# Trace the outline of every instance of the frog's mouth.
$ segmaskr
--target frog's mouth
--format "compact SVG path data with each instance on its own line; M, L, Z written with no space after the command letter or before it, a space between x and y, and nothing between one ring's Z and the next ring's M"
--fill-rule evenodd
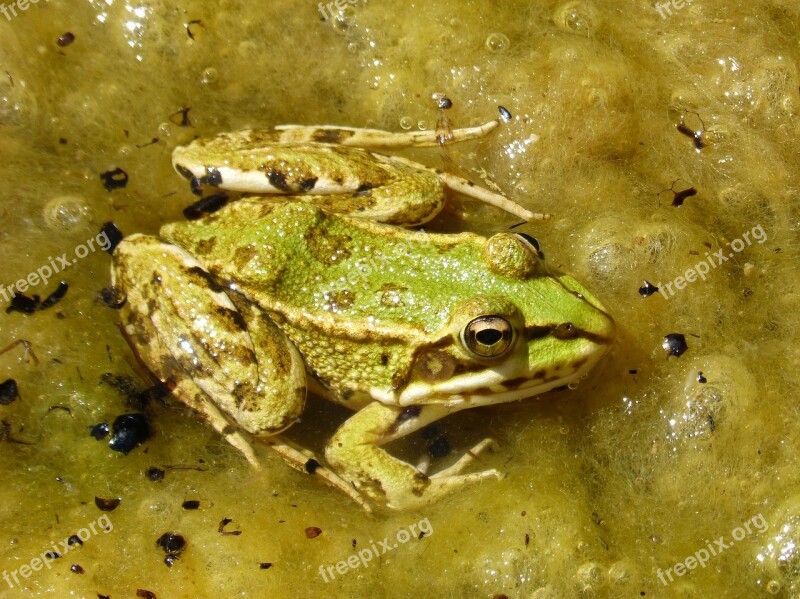
M420 368L418 360L414 378L396 396L393 402L403 406L422 404L433 404L463 408L514 401L549 391L554 388L569 385L582 379L607 352L611 344L612 336L587 335L587 338L575 339L569 342L569 348L563 359L554 359L551 351L543 352L552 357L544 366L541 359L532 359L525 353L506 360L501 364L494 366L475 364L462 365L461 371L437 381L426 375L427 365Z

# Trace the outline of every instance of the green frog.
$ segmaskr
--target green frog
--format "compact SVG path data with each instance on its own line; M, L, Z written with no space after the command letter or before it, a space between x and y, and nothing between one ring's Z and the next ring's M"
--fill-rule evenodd
M518 400L578 381L601 359L612 343L616 325L598 300L577 281L546 266L538 243L530 235L506 231L487 238L473 233L439 234L412 229L434 217L442 208L447 187L526 219L540 218L502 195L454 175L376 150L442 144L443 136L435 131L396 133L368 129L292 126L225 134L174 149L173 165L197 193L213 188L223 194L212 212L162 227L158 237L138 234L125 238L113 253L112 282L124 304L120 312L124 333L141 360L182 401L200 414L256 467L259 462L250 440L262 439L298 467L318 474L367 508L378 503L392 509L418 509L461 487L500 476L497 470L462 472L493 441L485 439L450 466L433 474L392 456L382 446L459 410ZM323 460L279 434L300 417L308 390L354 411L327 442ZM498 119L478 127L449 130L447 140L455 142L484 136L499 125Z

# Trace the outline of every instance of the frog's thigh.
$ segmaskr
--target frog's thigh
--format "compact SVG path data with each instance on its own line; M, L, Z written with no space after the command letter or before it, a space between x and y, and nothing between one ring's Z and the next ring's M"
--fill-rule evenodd
M353 147L372 148L429 147L441 144L440 133L435 130L428 131L392 132L383 130L332 126L282 125L274 128L280 133L279 141L283 143L306 142L317 142L334 143ZM475 127L454 129L449 132L446 143L455 143L485 136L499 125L499 121L496 119Z
M326 448L326 459L342 477L351 481L361 493L394 509L406 509L422 507L463 486L489 478L499 478L499 473L493 470L461 475L455 473L466 463L462 457L457 467L452 467L441 473L429 477L409 464L393 457L379 446L400 436L397 429L403 428L405 434L449 412L438 406L423 406L413 418L418 420L411 424L406 407L386 406L375 401L355 414L340 427Z
M229 297L215 282L199 262L182 249L153 237L134 235L123 241L114 252L113 283L126 298L123 316L126 333L145 364L161 379L175 383L178 390L187 389L179 398L207 415L216 429L228 434L215 412L223 412L234 425L256 435L269 435L285 430L302 412L305 396L305 376L303 364L298 352L272 321L256 307L234 294ZM185 380L190 380L214 407L203 407Z
M440 212L445 202L444 187L440 179L435 173L391 165L387 166L389 182L373 188L366 187L349 196L331 195L297 196L297 199L311 203L328 211L343 214L348 214L373 221L401 226L414 226L422 224L430 220Z

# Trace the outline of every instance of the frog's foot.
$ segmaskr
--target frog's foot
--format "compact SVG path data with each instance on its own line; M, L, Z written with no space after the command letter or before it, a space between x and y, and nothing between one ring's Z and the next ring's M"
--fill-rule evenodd
M458 461L452 465L432 475L431 478L443 477L447 477L459 474L467 466L477 459L480 454L487 449L495 449L499 446L496 441L490 438L486 438L477 444L460 457ZM498 479L502 478L499 472L493 469L478 473L487 478L494 477Z
M367 512L372 511L369 505L354 487L328 468L323 465L316 458L312 452L298 445L279 435L276 435L266 439L267 444L286 460L293 467L307 473L320 477L329 485L343 492L357 503Z
M278 140L282 143L307 142L322 142L362 148L392 148L437 146L443 143L440 133L434 130L429 131L395 132L373 129L332 126L281 125L274 128L280 133ZM501 123L497 118L479 126L454 129L448 133L447 143L455 143L485 136Z
M482 441L452 466L430 477L411 465L390 455L379 446L406 434L448 413L448 409L437 406L426 406L410 408L388 406L375 402L356 413L341 426L329 443L326 449L326 458L331 465L363 495L392 509L410 509L422 507L461 487L491 478L499 478L499 473L495 470L466 474L458 473L481 452L492 445L491 439Z
M546 220L550 218L549 214L531 212L504 195L480 186L467 179L451 173L441 171L402 157L384 155L373 153L374 157L382 162L403 165L419 171L425 171L435 174L445 187L487 204L494 206L527 221L540 220Z
M153 237L134 234L122 241L113 253L112 284L126 299L120 314L124 332L139 358L159 380L168 383L180 400L198 411L254 465L257 461L252 449L239 429L258 436L277 434L290 426L301 413L305 399L305 371L301 357L294 346L264 312L239 295L218 285L198 261L182 249Z

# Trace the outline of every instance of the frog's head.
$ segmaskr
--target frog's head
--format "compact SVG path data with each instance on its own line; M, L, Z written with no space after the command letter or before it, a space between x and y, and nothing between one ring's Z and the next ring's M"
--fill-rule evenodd
M597 299L573 278L547 269L536 239L524 234L502 233L487 239L482 248L482 260L486 270L476 294L453 308L446 330L438 342L418 348L406 387L399 392L401 405L440 402L458 404L482 405L516 400L569 384L583 377L608 350L613 340L615 323Z

